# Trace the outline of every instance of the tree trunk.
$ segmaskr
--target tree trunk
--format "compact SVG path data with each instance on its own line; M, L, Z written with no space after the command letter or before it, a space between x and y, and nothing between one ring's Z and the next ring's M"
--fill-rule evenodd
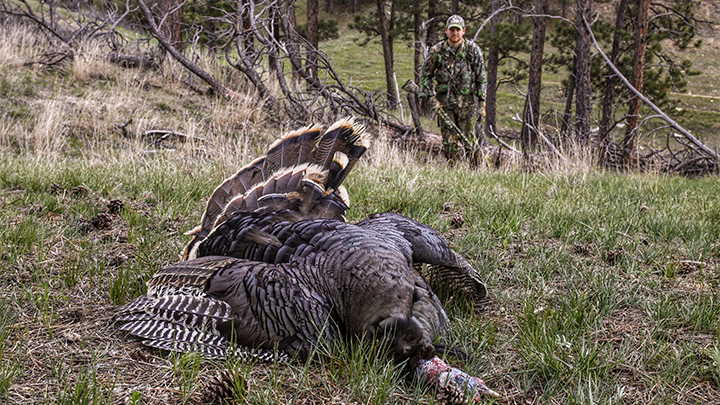
M544 14L544 4L545 0L537 0L536 5L536 12L539 16L533 17L534 25L533 39L531 51L528 81L529 79L526 108L524 112L523 125L521 131L521 142L524 154L535 150L538 143L540 100L542 68L542 64L545 36L546 23L545 18L539 15Z
M413 78L416 83L420 84L421 67L424 60L424 54L423 49L421 23L422 25L421 8L421 0L413 0L413 19L414 47L414 58L413 62L414 72Z
M390 1L391 7L389 16L389 20L386 20L387 25L388 29L388 39L390 54L392 57L393 62L394 60L394 37L397 7L399 3L398 1Z
M576 87L576 138L580 145L584 145L589 141L590 131L591 90L590 71L590 34L583 20L590 21L590 17L592 0L577 0L577 21L576 25L577 29L575 63L575 67L576 73L575 77Z
M451 14L456 15L454 14L459 14L459 0L451 0Z
M610 121L612 117L612 108L614 100L614 90L616 83L617 76L609 69L608 75L606 80L604 93L602 101L602 115L596 142L601 151L606 147L609 141ZM613 41L611 55L611 63L617 67L620 55L621 33L623 27L625 14L629 0L621 0L618 7Z
M173 46L178 49L182 49L182 29L184 1L182 0L159 0L158 4L160 11L160 20L161 24L159 28L164 36L169 42Z
M643 86L645 63L645 59L647 40L649 0L639 0L639 5L635 43L635 52L633 66L633 80L632 84L638 92L642 94L643 90ZM626 132L623 142L625 165L628 167L635 166L637 162L637 131L641 104L641 100L636 96L630 98Z
M393 109L397 107L397 95L395 88L393 77L394 76L392 48L390 41L391 38L389 33L387 20L385 15L384 0L376 0L379 20L379 28L381 36L383 51L385 70L387 93L388 108Z
M491 138L493 134L497 135L496 116L498 62L499 58L498 49L496 44L497 40L497 22L500 17L496 16L490 22L490 45L488 49L487 67L487 84L486 105L485 128L486 135ZM491 13L495 13L500 6L500 0L492 0L492 9Z
M335 1L333 0L325 0L325 12L328 14L334 14L335 8Z
M438 34L438 26L439 4L439 0L428 0L428 19L426 45L428 48L433 46L439 41Z
M572 127L574 127L572 112L573 99L575 94L576 60L573 60L573 63L569 77L568 84L566 91L566 101L561 128L561 134L563 141L567 142L571 138L570 133Z
M306 68L311 77L314 79L318 79L317 66L317 55L316 53L319 45L318 42L318 0L307 0L307 40L310 46L307 52Z
M438 37L439 6L440 2L439 0L428 0L427 17L428 24L426 25L425 40L424 48L428 49L435 45L435 44L441 40ZM421 114L426 116L430 114L432 110L432 107L428 98L421 98L419 107Z

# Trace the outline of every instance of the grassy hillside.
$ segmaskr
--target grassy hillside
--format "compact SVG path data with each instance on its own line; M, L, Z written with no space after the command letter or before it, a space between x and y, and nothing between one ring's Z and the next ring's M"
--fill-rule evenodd
M261 112L252 94L234 103L196 95L181 82L182 70L172 62L159 71L124 70L103 61L107 51L89 44L70 65L51 71L31 62L43 51L44 40L30 29L7 25L0 29L0 401L15 404L193 403L216 371L232 365L248 386L236 392L239 403L380 404L442 403L431 390L405 378L371 347L347 344L328 352L321 362L292 365L253 365L208 361L192 355L175 355L147 349L116 332L111 318L116 307L144 293L144 282L158 269L178 260L189 230L196 226L207 198L217 184L262 151L277 136L289 129ZM483 378L504 397L487 403L520 404L626 403L689 404L720 402L720 204L717 178L687 179L673 176L602 173L579 163L532 175L509 168L450 168L431 158L419 163L417 156L377 140L346 182L351 199L350 221L378 211L397 211L437 228L487 279L490 297L487 308L474 309L463 299L438 289L451 317L451 331L440 342L458 346L474 356L468 362L448 357L449 362ZM162 142L149 131L157 129L176 131ZM227 73L208 64L218 75Z

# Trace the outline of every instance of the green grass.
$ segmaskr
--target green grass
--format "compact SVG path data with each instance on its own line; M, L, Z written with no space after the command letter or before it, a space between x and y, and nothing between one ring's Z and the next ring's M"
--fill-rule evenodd
M670 176L599 173L571 174L537 174L451 169L435 165L397 167L379 159L373 164L361 163L346 181L353 202L349 215L353 221L379 211L397 211L426 223L443 232L453 246L471 261L487 280L491 297L489 310L475 315L466 302L439 290L451 317L451 332L441 340L470 352L476 359L460 366L485 378L491 386L514 398L534 398L539 403L561 403L675 402L678 390L688 396L679 403L693 403L694 395L717 399L720 302L716 293L720 260L718 184L715 178L688 179ZM60 402L110 403L118 399L115 386L131 387L127 398L156 398L157 393L134 384L133 359L110 354L118 350L130 357L137 349L112 331L112 324L94 321L116 306L144 293L144 283L155 270L176 260L187 238L181 234L196 225L203 199L221 179L217 167L188 162L167 154L143 160L113 159L94 169L77 160L40 161L33 158L11 157L0 168L3 225L2 244L3 289L15 316L5 323L0 384L11 401L22 384L17 375L55 373L57 384L43 395ZM428 399L434 395L408 381L371 347L351 345L330 353L330 360L289 367L250 366L245 376L252 384L245 398L250 403L283 402L292 398L334 398L365 403L405 403L405 398ZM177 402L186 402L203 389L205 370L223 366L190 356L168 356L151 352L151 358L171 371L169 383L162 372L150 375L148 384L162 386ZM55 365L46 370L19 357L17 346L36 347L42 342L71 346L68 351L42 354ZM109 229L82 228L76 221L105 212L109 199L121 199L126 205ZM92 303L80 319L69 317L68 308L83 308L90 298ZM103 347L82 343L94 333L102 333ZM458 213L465 217L465 225L455 230L449 220ZM90 192L70 197L70 186L83 184ZM64 195L51 191L52 184L67 185ZM100 366L110 360L120 364L112 370ZM83 337L76 342L66 340L73 332ZM73 356L84 356L90 363L72 361Z

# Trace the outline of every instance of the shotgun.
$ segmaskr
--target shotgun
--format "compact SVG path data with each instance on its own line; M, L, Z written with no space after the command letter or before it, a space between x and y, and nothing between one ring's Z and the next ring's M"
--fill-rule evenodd
M429 95L432 109L445 123L450 129L454 133L459 137L467 144L476 145L476 142L470 142L462 131L457 126L444 109L442 105L434 95ZM418 95L424 94L421 88L411 78L402 87L402 89Z

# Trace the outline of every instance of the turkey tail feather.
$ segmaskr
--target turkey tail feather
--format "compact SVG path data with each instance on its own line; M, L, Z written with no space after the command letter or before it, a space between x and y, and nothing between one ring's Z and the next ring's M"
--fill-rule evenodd
M351 118L335 122L323 135L319 126L313 126L289 133L272 144L265 156L255 160L219 186L208 201L200 226L189 233L194 236L185 249L184 260L191 259L198 255L198 245L229 219L241 212L250 212L265 208L276 210L284 209L299 211L298 219L327 218L343 219L349 204L347 193L341 184L368 146L369 138L365 133L364 127L355 123Z

